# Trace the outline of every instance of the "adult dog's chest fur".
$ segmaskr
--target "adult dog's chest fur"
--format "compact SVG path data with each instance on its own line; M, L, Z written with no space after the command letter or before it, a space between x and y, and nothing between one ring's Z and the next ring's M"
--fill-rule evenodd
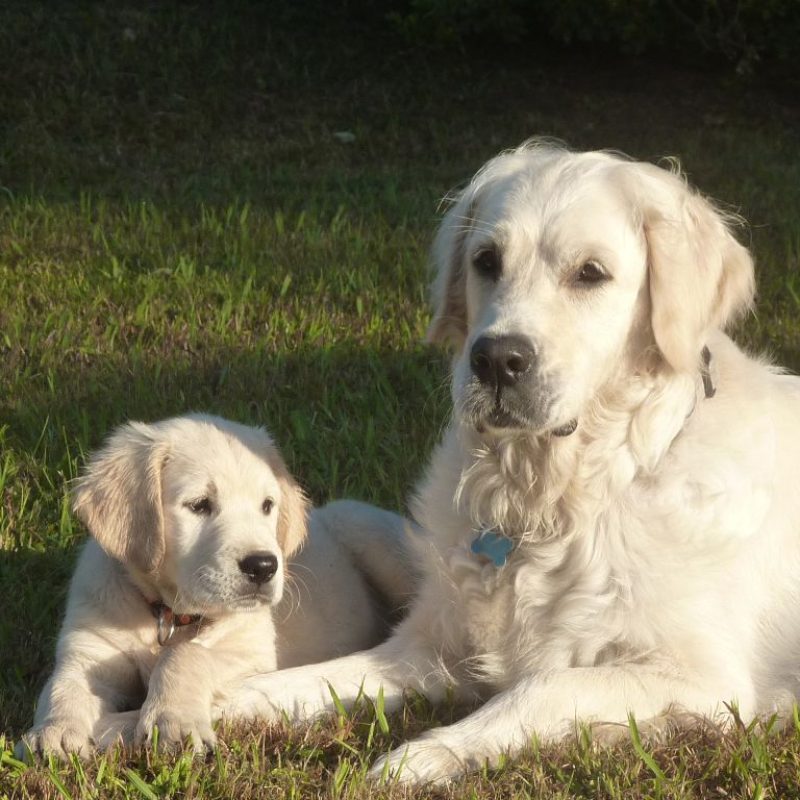
M491 476L482 476L465 487L472 495L464 496L464 469L456 434L448 434L435 456L415 508L419 521L434 534L428 561L450 600L442 606L439 621L453 647L455 658L482 678L501 687L508 677L540 670L592 664L614 655L624 636L623 621L630 592L625 578L627 554L617 546L622 524L619 501L597 503L595 511L579 522L585 530L557 530L559 512L541 517L542 530L525 530L525 535L514 538L515 545L505 565L499 567L486 558L471 551L471 544L482 528L474 520L483 514L473 495L491 484ZM499 489L487 503L499 508L506 519L515 517L515 504L532 506L531 497L514 497L525 493L524 481L535 484L522 465L518 485L506 483L508 494L501 497ZM455 503L442 502L445 497L457 498Z
M621 562L616 570L613 558L599 557L591 551L604 545L599 542L588 549L581 540L518 544L505 565L498 567L460 545L452 545L442 556L451 597L448 606L458 612L448 615L447 627L456 622L460 629L460 658L483 679L498 687L506 686L521 674L573 666L589 666L616 658L625 650L650 645L633 630L635 618L630 612L632 588L625 577L626 566ZM612 524L615 515L613 510L595 520L601 539L614 536L602 530Z
M655 655L668 642L681 641L682 631L697 629L699 608L707 625L715 626L725 619L724 592L709 597L705 576L709 568L737 575L731 565L740 560L741 542L763 516L764 505L757 485L728 485L726 465L742 456L738 447L721 458L717 453L690 471L682 454L676 461L681 469L671 469L668 457L659 472L641 478L627 448L597 450L596 466L576 459L562 469L563 483L541 471L542 461L518 459L514 451L484 460L464 443L457 430L450 430L435 454L413 510L419 522L432 534L426 559L430 565L429 575L446 597L433 621L451 651L452 660L499 688L525 674ZM517 542L505 565L498 568L470 551L471 543L484 527L502 530ZM731 500L745 496L750 514L731 513ZM690 441L680 446L700 447Z

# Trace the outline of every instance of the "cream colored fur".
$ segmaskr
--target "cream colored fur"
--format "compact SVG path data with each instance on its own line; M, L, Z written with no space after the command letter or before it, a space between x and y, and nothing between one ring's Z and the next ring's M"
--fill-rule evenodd
M93 535L83 550L73 578L53 673L40 695L34 724L18 751L87 754L121 740L127 744L149 742L156 725L161 743L174 746L190 738L198 750L215 742L210 710L220 693L246 675L329 658L373 645L385 635L387 621L369 581L395 609L406 600L411 581L404 545L404 521L398 516L350 502L339 502L312 513L308 541L307 502L266 432L206 415L191 415L153 424L131 423L120 427L90 462L74 493L74 509ZM202 615L200 623L178 628L165 646L158 645L156 622L147 601L161 601L181 614ZM270 580L257 586L240 570L239 561L254 553L272 553L278 560L278 570ZM338 523L342 516L362 516L366 525L345 527ZM196 502L206 498L208 510Z
M388 709L398 707L405 689L415 689L438 701L451 687L458 697L486 700L479 709L452 725L436 728L388 753L372 770L414 783L444 779L518 752L535 737L547 741L571 734L578 722L624 724L630 712L650 727L671 715L727 720L726 704L735 703L745 721L798 696L800 669L800 495L796 486L800 447L800 382L743 353L721 330L752 303L753 269L750 254L731 234L730 221L675 173L605 153L574 153L545 144L531 143L490 161L457 199L442 224L434 250L438 272L431 337L453 342L453 418L412 501L413 515L428 534L421 545L426 574L409 614L389 640L374 649L330 662L246 679L216 713L272 720L283 710L297 720L332 710L328 681L344 702L382 689ZM470 366L470 349L478 336L527 336L537 351L529 415L512 428L495 428L481 420L481 396ZM485 528L499 529L516 543L506 565L499 568L470 552L471 542ZM495 281L480 275L472 260L489 245L502 254L502 270ZM700 355L709 347L715 396L706 398ZM582 281L582 266L591 261L601 265L607 278L595 284ZM578 425L572 436L554 434L573 419Z

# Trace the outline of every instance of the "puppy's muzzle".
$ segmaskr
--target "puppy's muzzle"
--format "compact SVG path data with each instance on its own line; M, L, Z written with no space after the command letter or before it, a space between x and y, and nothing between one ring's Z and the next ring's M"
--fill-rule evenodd
M277 571L278 567L278 561L276 556L271 553L254 553L247 556L238 562L239 569L251 582L260 585L271 580Z

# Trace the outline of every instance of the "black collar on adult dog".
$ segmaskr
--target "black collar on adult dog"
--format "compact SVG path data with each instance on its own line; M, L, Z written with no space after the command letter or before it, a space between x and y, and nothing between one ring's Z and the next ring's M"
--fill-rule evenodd
M706 399L712 398L716 392L716 388L712 380L710 373L710 366L712 358L711 352L707 346L704 346L701 353L703 365L701 368L701 375Z

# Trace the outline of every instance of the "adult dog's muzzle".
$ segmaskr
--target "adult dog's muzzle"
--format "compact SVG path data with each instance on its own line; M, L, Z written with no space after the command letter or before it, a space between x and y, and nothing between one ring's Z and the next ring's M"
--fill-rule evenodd
M471 348L469 362L473 377L464 406L479 432L487 428L506 429L542 428L546 426L547 417L553 401L539 373L536 349L529 338L519 335L484 336L475 340ZM577 428L577 419L551 430L554 436L568 436Z

